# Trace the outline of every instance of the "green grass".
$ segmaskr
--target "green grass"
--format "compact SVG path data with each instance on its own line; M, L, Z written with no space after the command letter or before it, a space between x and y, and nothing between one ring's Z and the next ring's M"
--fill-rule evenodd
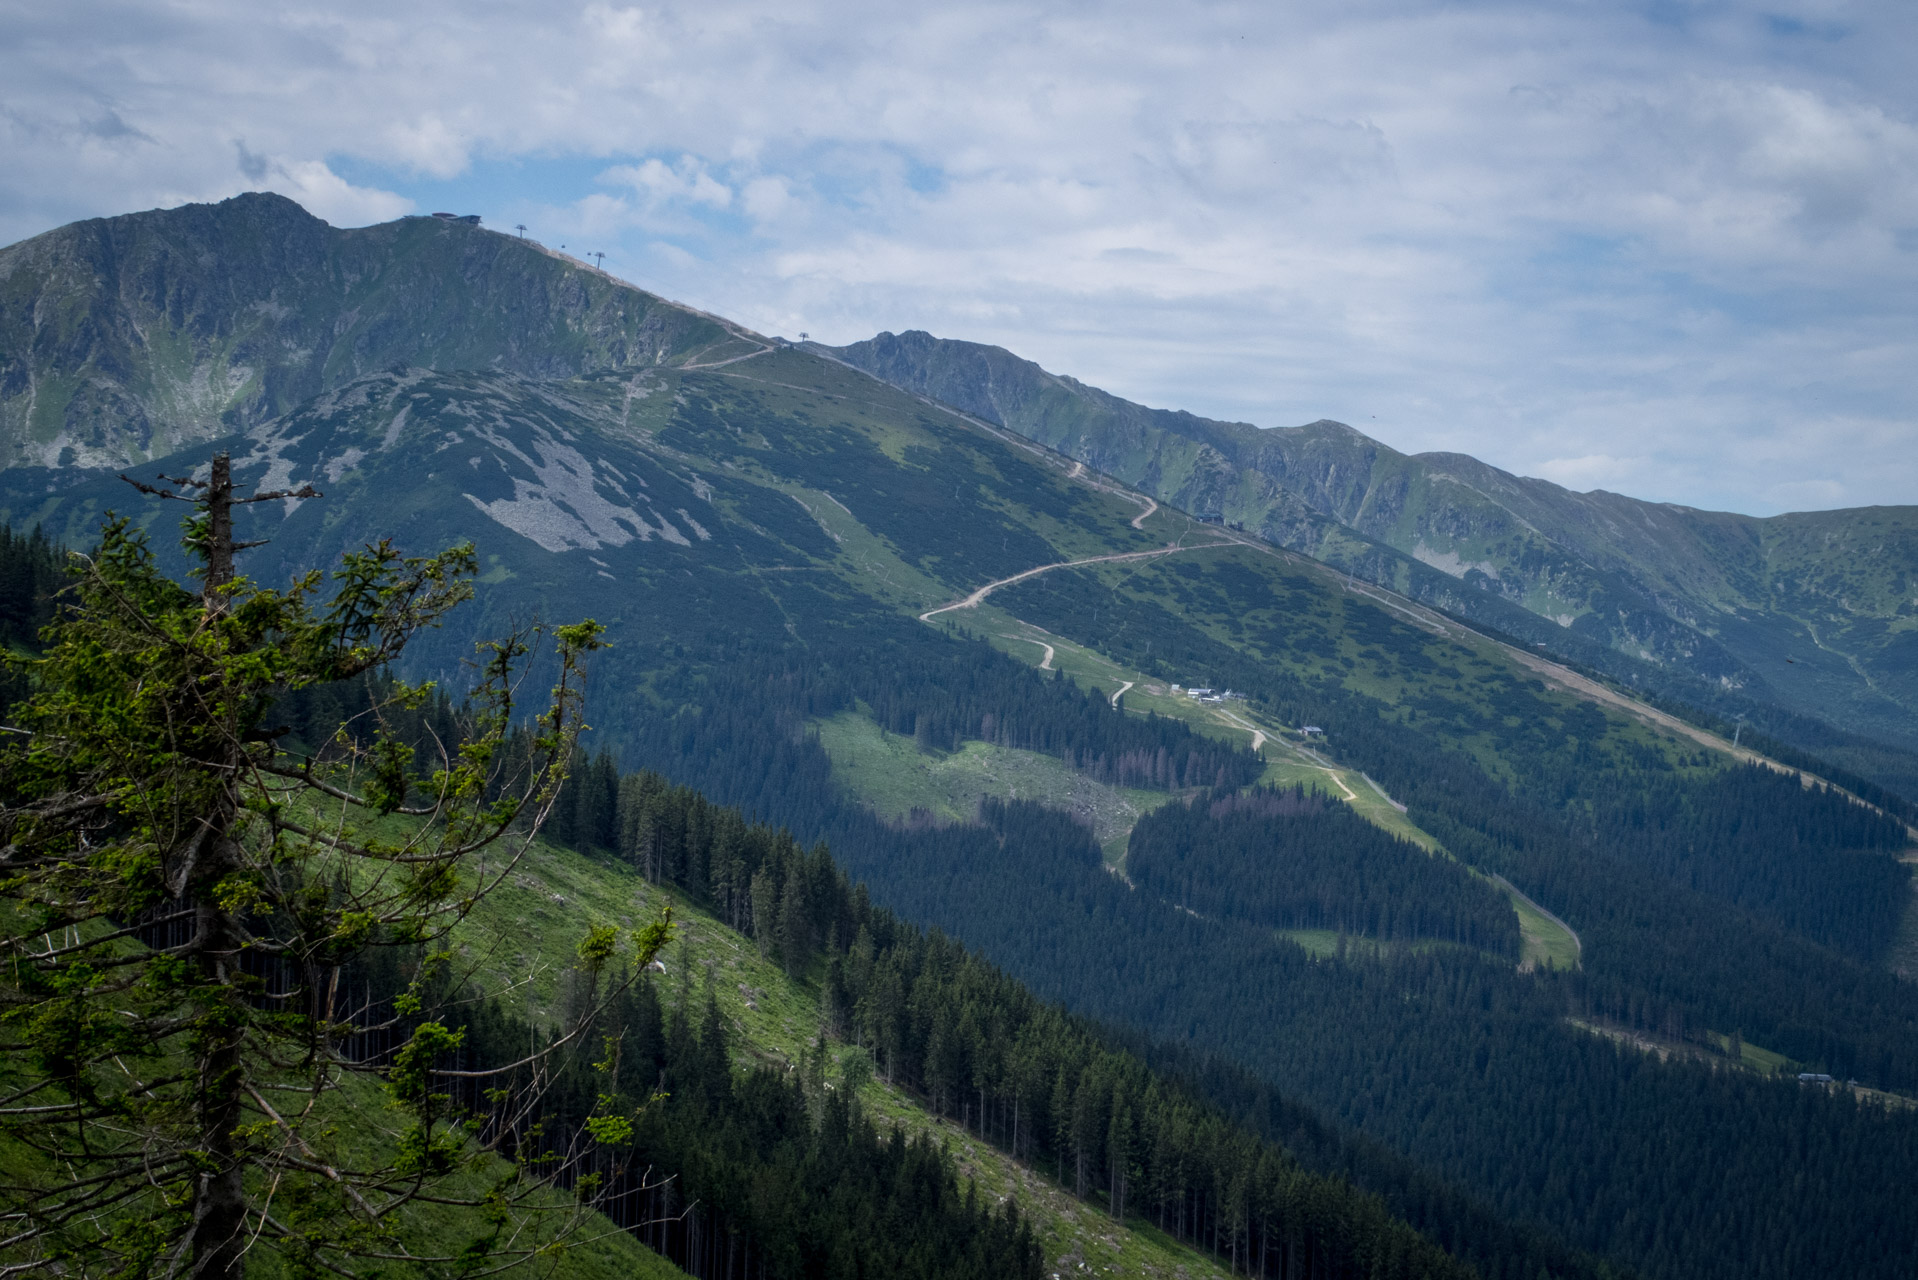
M1107 786L1069 768L1057 757L971 740L952 753L919 751L912 738L888 732L857 712L847 712L817 724L821 744L832 759L835 776L884 818L895 821L921 809L947 821L971 821L983 796L1032 800L1070 812L1086 821L1101 844L1122 849L1125 838L1140 815L1174 798L1169 793Z
M1442 950L1469 951L1474 950L1459 943L1438 939L1417 939L1387 942L1363 935L1342 934L1335 930L1321 929L1282 929L1276 931L1277 935L1300 946L1319 958L1339 958L1340 942L1343 937L1347 956L1352 958L1389 956L1395 954L1425 954Z
M1506 894L1519 917L1522 940L1521 968L1572 969L1579 967L1581 952L1578 942L1569 931L1545 915L1523 898L1507 889Z
M590 863L537 846L514 881L483 902L461 937L460 953L469 959L492 959L476 969L481 983L493 991L524 976L527 970L499 962L501 937L515 936L533 941L531 1006L540 1017L549 1011L560 975L583 931L550 919L543 904L552 900L548 884L562 884L598 910L616 911L626 900ZM375 1168L389 1160L409 1119L374 1077L343 1072L320 1104L319 1123L307 1126L303 1136L341 1167ZM686 1274L597 1212L585 1212L564 1231L550 1254L527 1261L514 1275L564 1277L568 1280L671 1280ZM419 1201L396 1211L391 1220L397 1242L416 1257L450 1256L491 1231L482 1207ZM472 1147L473 1161L431 1189L438 1198L479 1200L512 1171L505 1159ZM578 1209L570 1192L536 1187L522 1203L545 1225L528 1234L548 1238ZM0 1173L27 1180L39 1155L21 1146L0 1140ZM284 1274L282 1259L266 1241L247 1260L247 1276L272 1280ZM532 918L542 922L538 935L516 927L516 921ZM408 820L392 817L379 825L390 835Z
M815 1040L821 1018L815 984L793 980L750 941L672 892L648 884L626 867L566 850L538 846L516 871L513 882L482 904L472 919L469 955L512 957L512 963L490 964L494 980L532 975L524 987L535 1010L549 1010L559 976L585 930L596 922L637 923L651 918L666 901L675 904L678 935L663 957L662 998L670 1008L682 991L701 1001L709 988L734 1032L737 1064L795 1068ZM1059 1189L1050 1179L928 1112L909 1094L874 1078L860 1096L873 1115L914 1132L928 1132L950 1143L962 1173L993 1197L1014 1196L1039 1235L1048 1262L1076 1253L1094 1273L1130 1276L1225 1277L1223 1267L1136 1221L1124 1226ZM855 1049L835 1043L830 1079L843 1079L841 1064Z
M1335 679L1350 691L1395 707L1419 707L1431 728L1500 777L1514 778L1522 762L1506 758L1511 746L1501 738L1515 723L1503 715L1498 691L1537 683L1537 676L1506 647L1414 605L1363 586L1349 591L1339 573L1267 547L1233 545L1147 561L1095 565L1071 572L1088 575L1109 595L1109 611L1123 619L1130 603L1166 611L1211 640L1306 680ZM1682 770L1696 745L1615 708L1604 708L1604 741L1620 750L1653 750ZM1543 714L1555 716L1575 711L1585 700L1575 692L1548 688L1539 692ZM1729 761L1714 757L1706 768L1721 768ZM1209 672L1193 671L1190 680L1209 679Z
M1640 1029L1629 1029L1604 1021L1568 1018L1569 1024L1588 1032L1663 1058L1675 1057L1703 1062L1718 1067L1738 1067L1763 1076L1792 1075L1812 1068L1775 1051L1740 1040L1740 1057L1734 1062L1730 1055L1732 1037L1727 1033L1711 1031L1704 1032L1703 1043L1677 1040Z
M1576 1028L1665 1059L1675 1056L1723 1068L1735 1065L1730 1057L1731 1038L1728 1033L1709 1031L1705 1033L1706 1044L1677 1041L1639 1030L1629 1030L1610 1024L1570 1018L1565 1021ZM1818 1065L1805 1063L1741 1039L1737 1067L1762 1076L1792 1078L1801 1071L1822 1070ZM1897 1112L1918 1108L1918 1098L1884 1091L1849 1082L1840 1082L1821 1087L1831 1090L1848 1092L1859 1101Z
M1745 1041L1741 1039L1739 1043L1741 1064L1749 1069L1765 1075L1796 1073L1800 1068L1800 1064L1782 1054ZM1728 1056L1732 1040L1728 1033L1709 1032L1709 1038Z
M1373 824L1437 856L1451 856L1436 839L1413 823L1378 784L1361 772L1341 765L1320 747L1299 741L1297 727L1276 724L1243 702L1209 703L1197 701L1167 682L1150 679L1100 653L1014 617L987 601L976 609L957 613L966 626L1009 654L1036 667L1044 660L1045 645L1052 649L1052 665L1082 686L1111 695L1131 681L1120 702L1129 714L1153 714L1180 720L1199 733L1249 746L1258 741L1258 753L1268 762L1260 783L1280 787L1299 785L1342 801ZM1519 919L1522 942L1520 968L1578 968L1581 950L1574 935L1509 889L1502 888ZM1324 955L1322 940L1300 939L1301 944ZM1108 847L1107 862L1122 866L1122 856Z
M1044 661L1046 645L1053 650L1052 665L1080 685L1111 697L1130 682L1119 703L1128 714L1152 714L1181 721L1199 734L1249 747L1257 736L1260 755L1269 763L1259 782L1274 786L1302 785L1344 801L1374 824L1431 852L1439 848L1436 840L1414 824L1364 774L1343 767L1320 751L1297 745L1296 726L1277 725L1242 702L1206 703L1194 700L1183 691L1119 663L1097 651L1031 625L986 602L976 609L955 613L965 627L1019 660L1038 667Z
M563 1277L567 1280L673 1280L686 1274L596 1211L581 1214L548 1257L527 1260L510 1275ZM364 1076L348 1076L328 1100L342 1153L366 1161L379 1160L378 1145L396 1142L402 1118L378 1083ZM471 1240L489 1232L481 1208L416 1202L398 1214L397 1235L411 1253L422 1257L455 1256ZM482 1153L474 1165L450 1175L433 1193L447 1198L468 1197L477 1200L512 1170L503 1159ZM547 1215L547 1232L561 1227L577 1205L569 1193L541 1187L531 1192L524 1204L537 1215ZM284 1273L278 1257L268 1248L248 1259L249 1280L269 1280Z

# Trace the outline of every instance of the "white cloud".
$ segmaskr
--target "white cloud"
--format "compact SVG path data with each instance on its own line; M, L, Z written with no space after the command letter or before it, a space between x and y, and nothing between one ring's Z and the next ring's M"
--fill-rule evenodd
M1339 416L1405 450L1458 449L1514 469L1707 506L1913 500L1918 482L1918 88L1902 55L1918 42L1918 8L1894 3L1671 8L1656 22L1625 6L1412 0L1254 7L987 3L905 6L869 0L723 0L449 9L408 0L337 0L322 7L216 0L163 9L129 0L73 0L0 18L0 240L86 216L275 186L337 223L373 220L452 191L498 226L524 221L546 240L603 248L645 284L760 327L847 340L906 326L993 342L1144 401L1273 425ZM576 177L535 192L513 183L514 166L571 158Z
M1848 496L1846 488L1842 483L1828 478L1785 482L1774 485L1765 494L1777 507L1786 510L1825 509L1845 505Z
M698 159L683 155L671 166L658 158L650 158L637 165L614 166L600 175L600 180L606 184L630 186L648 205L679 203L725 208L732 203L732 189L712 176Z
M794 202L787 182L782 178L762 175L747 182L742 190L742 202L749 215L758 223L775 222Z
M1583 491L1602 488L1618 491L1630 488L1634 482L1642 478L1646 468L1646 458L1620 458L1605 454L1590 454L1577 457L1551 458L1537 464L1534 470L1538 476L1569 488Z

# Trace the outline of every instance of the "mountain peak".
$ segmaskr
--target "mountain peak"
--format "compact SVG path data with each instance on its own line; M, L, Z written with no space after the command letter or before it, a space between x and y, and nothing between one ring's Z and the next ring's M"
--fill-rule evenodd
M122 466L245 429L360 375L401 362L440 369L495 369L553 378L759 350L724 322L666 301L533 244L443 220L412 217L365 228L336 229L282 195L254 192L222 201L79 222L0 251L0 275L10 285L0 305L0 464Z

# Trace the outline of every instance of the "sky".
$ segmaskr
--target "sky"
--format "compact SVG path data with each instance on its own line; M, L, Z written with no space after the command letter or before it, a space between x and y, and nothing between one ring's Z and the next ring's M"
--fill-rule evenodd
M1276 427L1333 417L1406 452L1452 450L1569 486L1756 514L1918 500L1918 3L1585 1L1209 4L825 3L716 0L662 5L327 0L0 0L0 244L79 219L274 189L341 227L436 210L471 213L575 254L602 252L609 273L768 333L842 343L910 328L999 346L1144 404Z

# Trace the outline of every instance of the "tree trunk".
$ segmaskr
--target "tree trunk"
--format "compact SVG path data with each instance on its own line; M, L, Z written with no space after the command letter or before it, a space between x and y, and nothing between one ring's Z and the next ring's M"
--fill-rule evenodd
M235 920L213 900L212 889L235 865L234 851L224 832L208 841L216 853L195 878L195 937L189 947L204 987L194 1035L198 1072L195 1108L199 1131L199 1156L206 1164L195 1186L189 1242L193 1280L241 1280L245 1237L246 1200L236 1132L242 1122L243 1046L246 1010L237 986L240 939Z
M239 982L241 935L237 920L216 900L221 880L240 867L240 852L231 839L234 809L222 803L206 816L205 854L198 865L185 868L184 894L194 903L194 936L186 949L202 984L192 1043L198 1071L195 1105L202 1169L195 1186L189 1244L193 1280L241 1280L247 1207L237 1132L242 1121L243 1045L247 1013ZM233 490L229 455L223 451L213 456L207 498L206 572L202 595L208 615L225 613L225 589L234 579ZM239 755L238 743L231 743L221 755ZM235 767L242 761L230 758L219 763Z
M207 566L203 587L203 598L211 612L224 612L225 604L223 589L232 582L235 570L235 550L231 509L233 491L229 455L223 451L213 456L209 486L205 493L208 506Z

